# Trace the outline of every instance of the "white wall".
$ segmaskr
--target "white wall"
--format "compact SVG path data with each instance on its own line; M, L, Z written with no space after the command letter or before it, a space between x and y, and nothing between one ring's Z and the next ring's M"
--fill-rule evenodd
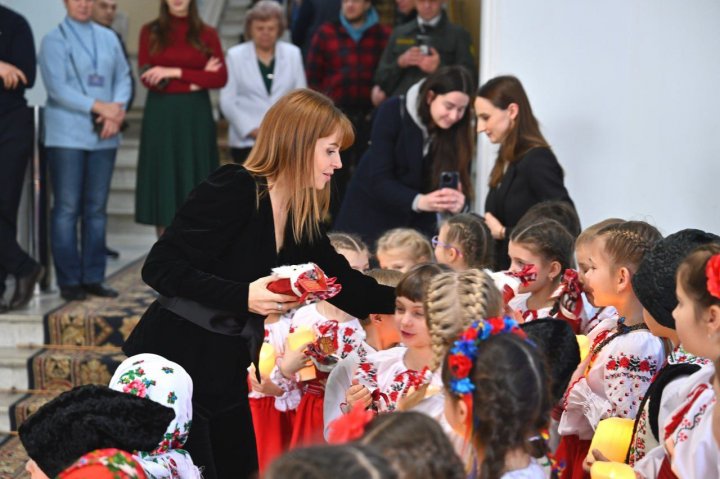
M522 80L544 133L566 171L566 183L585 227L609 216L646 220L658 226L665 235L684 227L695 227L720 233L720 56L720 1L714 0L610 0L598 1L556 0L482 0L481 57L481 82L500 74L514 74ZM488 173L495 157L495 151L481 134L478 182L479 210L483 208Z

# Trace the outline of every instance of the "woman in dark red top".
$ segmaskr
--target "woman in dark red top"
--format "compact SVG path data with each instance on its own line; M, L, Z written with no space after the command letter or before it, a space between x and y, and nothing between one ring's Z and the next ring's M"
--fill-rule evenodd
M159 18L142 27L138 56L142 82L149 90L144 112L141 136L136 193L136 222L155 225L159 236L173 219L177 207L183 203L188 193L219 165L215 125L207 89L223 87L228 79L220 42L216 30L203 23L198 14L195 0L165 0L161 2Z

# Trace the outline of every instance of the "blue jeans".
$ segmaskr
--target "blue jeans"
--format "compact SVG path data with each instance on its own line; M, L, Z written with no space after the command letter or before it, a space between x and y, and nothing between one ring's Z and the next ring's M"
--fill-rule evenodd
M64 287L95 283L104 281L106 263L105 240L107 217L106 211L107 203L117 149L86 150L52 147L47 147L47 153L54 200L51 216L51 244L58 285ZM78 244L78 223L81 219L81 243Z

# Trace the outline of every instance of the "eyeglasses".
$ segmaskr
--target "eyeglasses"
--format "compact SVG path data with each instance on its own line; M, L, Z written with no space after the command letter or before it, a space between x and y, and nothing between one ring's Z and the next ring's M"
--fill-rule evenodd
M431 242L433 248L440 246L447 249L453 249L459 256L463 256L462 252L459 249L452 245L440 241L438 235L436 235L432 237Z

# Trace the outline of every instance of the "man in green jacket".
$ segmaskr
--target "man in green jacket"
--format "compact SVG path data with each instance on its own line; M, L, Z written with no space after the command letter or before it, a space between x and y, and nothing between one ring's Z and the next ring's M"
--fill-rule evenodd
M477 78L477 70L475 54L469 33L461 27L450 22L443 8L445 0L416 0L417 18L395 28L384 51L374 77L375 85L372 92L373 103L377 105L389 96L403 94L415 83L433 72L441 65L463 65Z

